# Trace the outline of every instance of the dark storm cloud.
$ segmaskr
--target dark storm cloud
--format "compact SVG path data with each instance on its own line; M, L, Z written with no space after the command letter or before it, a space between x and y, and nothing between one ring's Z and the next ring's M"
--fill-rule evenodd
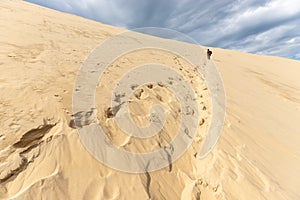
M123 27L130 29L142 27L161 27L173 29L179 31L188 35L195 39L199 44L239 50L249 52L287 57L298 58L300 54L300 5L298 0L223 0L221 1L203 0L103 0L29 0L28 1L52 8L62 11L71 13L112 25Z

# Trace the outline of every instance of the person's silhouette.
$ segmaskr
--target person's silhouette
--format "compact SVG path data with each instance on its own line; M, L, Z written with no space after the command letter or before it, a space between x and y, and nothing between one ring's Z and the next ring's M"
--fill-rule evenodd
M212 51L211 50L207 49L207 58L210 60L212 53Z

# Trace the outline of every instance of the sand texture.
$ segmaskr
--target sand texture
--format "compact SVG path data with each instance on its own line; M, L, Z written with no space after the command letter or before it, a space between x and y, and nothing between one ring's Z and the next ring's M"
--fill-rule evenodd
M300 61L268 56L256 55L214 48L210 62L203 53L199 60L199 67L208 67L214 63L220 73L226 94L226 116L221 135L215 147L205 158L201 159L201 151L212 120L213 106L211 99L212 95L203 76L197 76L193 65L185 60L168 52L150 49L129 53L118 58L110 65L95 88L95 107L90 110L80 110L75 117L72 108L72 101L77 75L86 58L98 44L124 30L68 14L63 13L18 0L1 0L0 5L0 148L0 199L85 199L89 200L98 199L220 199L237 200L248 199L300 199L300 78ZM156 83L139 86L132 85L133 93L128 96L128 104L133 122L141 126L149 125L152 119L149 113L153 105L160 104L166 113L166 121L160 134L141 140L125 134L118 127L114 118L122 117L122 94L113 96L111 92L119 78L135 66L154 61L171 67L176 71L181 72L183 77L193 88L195 92L194 100L201 115L193 143L179 159L158 171L135 174L127 173L108 167L92 156L82 143L75 124L78 119L82 126L98 123L102 125L105 134L115 146L133 152L147 152L156 150L165 146L174 138L182 110L178 102L178 97L164 84ZM160 40L171 45L177 45L181 48L202 48L197 46L169 40L157 39L145 35L141 38L133 37L139 42ZM168 84L172 85L176 80L171 77ZM121 125L131 129L129 122ZM98 122L89 119L93 115ZM83 106L89 100L83 99ZM117 104L112 107L111 100Z

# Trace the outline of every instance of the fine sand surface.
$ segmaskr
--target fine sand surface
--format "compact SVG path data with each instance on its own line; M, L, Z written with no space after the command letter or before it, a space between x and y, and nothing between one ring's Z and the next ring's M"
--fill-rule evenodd
M194 142L182 157L167 167L155 172L136 174L124 173L107 167L96 160L82 145L72 120L72 98L76 77L80 67L93 49L102 41L124 30L17 0L1 0L0 5L0 128L0 199L168 199L300 199L300 181L300 61L256 55L214 48L211 62L204 57L198 58L206 64L212 62L217 66L223 80L226 93L226 117L221 136L215 148L206 158L200 159L199 154L203 140L211 122L212 105L209 91L203 78L195 75L190 64L173 55L155 50L138 52L121 57L111 65L96 88L96 117L105 128L105 133L115 145L134 152L146 152L155 150L168 143L176 130L179 105L171 91L159 84L141 86L136 89L130 100L131 115L135 123L142 125L149 124L148 113L153 104L159 103L166 109L168 116L164 129L165 137L155 136L148 140L139 141L135 138L124 135L118 128L113 119L115 114L109 108L111 89L119 76L134 65L156 61L179 70L197 92L196 98L201 118ZM184 48L192 46L178 42Z

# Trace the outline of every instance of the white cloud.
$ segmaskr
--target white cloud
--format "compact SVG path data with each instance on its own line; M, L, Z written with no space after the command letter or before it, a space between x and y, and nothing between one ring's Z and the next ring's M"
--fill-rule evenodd
M63 11L79 15L105 23L128 28L134 28L152 26L170 28L181 32L187 34L197 40L200 44L225 48L236 49L243 51L287 57L298 58L300 46L300 5L298 0L224 0L220 1L200 0L117 0L112 1L102 0L27 0L29 1Z

